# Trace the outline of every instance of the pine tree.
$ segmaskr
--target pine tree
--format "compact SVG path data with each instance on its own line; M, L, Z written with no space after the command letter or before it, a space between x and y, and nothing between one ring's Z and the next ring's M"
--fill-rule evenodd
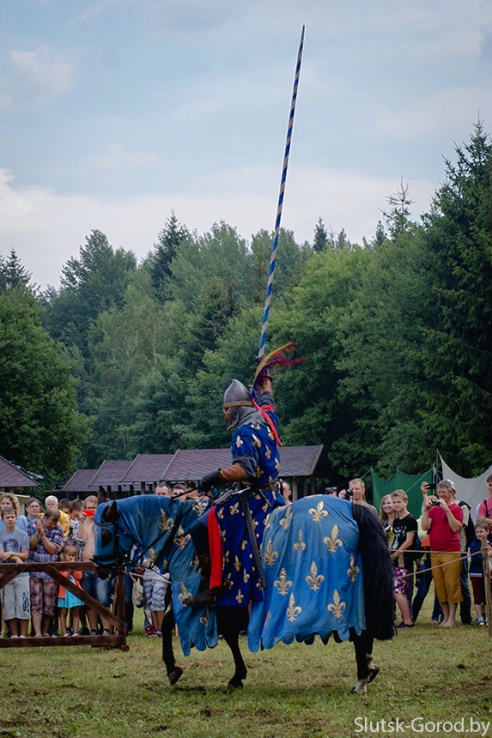
M166 281L172 278L172 263L178 252L181 244L189 235L188 231L184 225L180 225L177 218L173 210L170 218L167 221L164 229L159 233L158 242L155 246L155 250L151 257L151 276L153 288L159 297L163 298L165 294Z
M327 230L321 218L319 218L318 222L315 227L313 244L312 247L314 252L319 253L323 252L327 249L327 245L329 238Z
M0 255L0 292L5 292L12 289L26 289L34 292L36 288L30 284L31 279L31 275L27 270L18 257L14 249L11 249L9 256L4 260Z

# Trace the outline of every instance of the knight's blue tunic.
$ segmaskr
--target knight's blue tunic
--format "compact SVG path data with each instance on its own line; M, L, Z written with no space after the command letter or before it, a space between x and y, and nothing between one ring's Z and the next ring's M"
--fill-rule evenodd
M258 422L239 426L234 433L231 446L232 458L233 463L240 463L247 473L249 482L252 487L248 501L257 541L260 547L268 514L276 507L285 503L273 487L279 473L280 465L280 455L274 433L266 422ZM247 530L243 507L239 496L234 496L224 504L217 506L215 512L223 549L222 592L218 600L221 605L246 606L252 601L262 600L262 591L259 585L259 577L255 566L250 538ZM277 430L278 418L273 408L273 397L267 393L263 393L258 400L259 405L272 407L266 411Z
M270 485L274 483L278 476L280 468L280 455L277 443L272 430L266 422L241 425L234 433L231 444L232 462L241 464L247 473L250 483L260 485ZM260 396L259 405L271 405L273 399L270 394L265 393ZM276 428L278 431L278 417L274 410L265 410Z

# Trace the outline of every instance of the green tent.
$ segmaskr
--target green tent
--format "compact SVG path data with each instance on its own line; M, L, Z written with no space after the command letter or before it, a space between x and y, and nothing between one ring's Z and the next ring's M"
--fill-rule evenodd
M415 475L405 474L397 469L393 476L387 480L380 479L372 468L371 471L373 494L372 504L379 510L382 498L396 490L401 489L405 490L409 498L408 507L409 511L417 518L421 517L422 497L420 486L423 481L430 482L435 478L436 470L432 467L423 473Z

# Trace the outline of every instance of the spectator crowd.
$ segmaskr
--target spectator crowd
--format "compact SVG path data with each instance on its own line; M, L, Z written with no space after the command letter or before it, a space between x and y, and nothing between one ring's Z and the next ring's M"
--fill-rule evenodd
M487 625L485 606L486 594L482 554L485 549L492 565L492 474L487 478L487 497L472 511L466 503L457 499L457 493L452 480L441 480L434 484L422 482L422 515L417 519L408 511L408 494L401 488L382 498L379 512L366 501L365 484L361 478L354 479L340 492L334 487L325 487L325 494L338 496L355 504L366 506L381 520L394 570L395 621L397 607L401 615L399 629L414 628L433 581L435 594L431 622L447 628L455 626L458 617L463 625ZM83 500L59 500L51 494L44 501L44 511L39 500L31 496L25 503L25 515L20 515L18 497L10 492L0 495L0 564L8 564L92 561L94 552L93 514L97 506L97 497L90 496ZM14 638L37 637L85 635L108 635L111 631L110 623L105 617L88 608L74 592L55 581L45 571L20 572L2 588L2 612L6 636ZM144 559L138 567L126 577L126 614L127 634L133 629L133 605L144 607L146 635L159 636L163 616L169 601L169 576L154 568L150 559ZM95 598L104 607L111 606L112 580L99 578L94 570L68 570L61 573L71 584ZM182 485L170 486L162 480L156 485L155 494L188 499L197 495ZM279 480L279 490L286 504L290 504L292 492L287 482Z

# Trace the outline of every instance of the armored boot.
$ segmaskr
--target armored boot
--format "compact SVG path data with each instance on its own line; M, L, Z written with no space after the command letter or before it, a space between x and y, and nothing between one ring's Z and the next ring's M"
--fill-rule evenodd
M196 595L189 594L183 601L183 605L195 609L203 608L214 604L215 598L209 587L211 567L209 555L199 555L198 558L197 570L202 575Z

